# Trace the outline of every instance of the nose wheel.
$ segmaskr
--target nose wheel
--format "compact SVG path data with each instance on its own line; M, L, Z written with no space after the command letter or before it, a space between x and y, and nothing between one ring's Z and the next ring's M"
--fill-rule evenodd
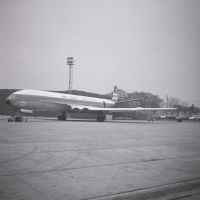
M24 119L22 116L16 116L8 118L8 122L20 122L24 121ZM26 122L27 120L28 119L25 120Z
M15 111L14 115L9 118L8 117L8 122L21 122L26 121L29 119L27 118L26 118L20 115L20 110L18 109L16 110ZM16 117L15 115L16 113Z

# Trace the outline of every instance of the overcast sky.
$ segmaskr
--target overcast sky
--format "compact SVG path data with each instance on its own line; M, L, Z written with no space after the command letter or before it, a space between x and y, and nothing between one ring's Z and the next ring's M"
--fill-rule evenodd
M71 56L75 58L73 89L83 90L103 94L110 92L114 85L129 92L138 91L151 92L165 98L166 95L178 97L186 101L200 105L200 0L0 0L0 88L64 90L68 87L68 69L66 65L66 57Z

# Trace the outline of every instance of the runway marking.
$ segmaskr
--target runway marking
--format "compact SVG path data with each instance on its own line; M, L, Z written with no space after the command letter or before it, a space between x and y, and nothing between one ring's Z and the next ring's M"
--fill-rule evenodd
M118 150L123 149L130 149L140 147L153 147L156 145L154 144L150 145L143 145L127 146L121 146L113 147L91 148L86 147L84 148L74 149L76 148L72 149L74 148L63 150L53 150L47 151L49 150L39 151L35 150L34 154L35 153L46 153L51 152L49 153L58 152L68 152L80 150L82 151L95 150L111 150L120 149ZM175 144L161 144L163 145L158 145L155 147L162 147L165 146L163 147L175 146L176 148ZM181 145L190 144L199 144L199 141L195 141L197 142L191 142L181 143ZM0 153L0 157L2 154L3 156L7 155L11 155L11 153ZM12 153L13 155L16 154L25 154L23 153ZM32 143L35 144L46 144L44 143ZM134 149L134 150L138 151L142 151L140 150ZM8 145L9 147L11 146L9 145ZM1 147L1 143L0 145Z
M25 181L20 177L18 175L11 172L7 169L5 169L7 168L0 166L8 172L8 173L12 174L12 176L16 177L19 181L23 183L29 187L34 191L39 194L39 196L43 197L41 198L44 199L45 197L45 200L51 200L49 198L40 191L33 186L29 183Z
M49 170L37 171L33 171L22 173L15 173L13 172L9 174L1 175L2 176L12 176L13 174L15 175L19 175L36 174L42 173L59 172L64 171L77 170L93 168L111 167L114 166L121 166L129 164L143 163L150 162L154 162L168 160L174 160L182 158L191 158L200 157L200 155L196 155L194 156L183 156L171 158L160 158L152 160L153 159L139 161L129 162L115 163L98 165L94 165L82 167L75 167L69 168L57 169ZM76 157L75 159L77 159ZM74 160L73 158L72 160Z
M12 142L4 143L0 143L0 147L2 145L11 145L28 144L38 144L61 143L65 143L78 142L82 140L84 135L82 134L72 134L70 135L66 135L69 137L74 136L78 137L78 135L80 135L82 137L78 140L69 139L65 140L51 140L47 141L47 140L39 142L22 141L17 141L18 138L22 137L22 138L27 137L27 138L28 139L35 139L30 137L28 137L27 136L29 135L16 136L14 138L13 135L9 136L6 136L9 140L10 138L15 139L14 142L10 141ZM140 140L159 139L165 141L165 140L174 142L176 140L182 140L187 139L192 137L190 136L173 136L173 138L172 139L166 136L167 137L148 137L140 136L142 137L138 137L130 138L134 141ZM95 142L96 140L96 139L101 141L103 139L107 136L117 135L121 135L119 134L105 134L100 136L99 133L98 134L93 134ZM200 142L200 136L194 136L193 135L192 140L199 140ZM89 136L86 133L85 137ZM52 135L50 135L45 136L48 137ZM99 138L94 137L97 135L98 137ZM186 143L190 143L189 144L191 143L187 141ZM4 136L0 136L0 138L2 137ZM150 145L149 146L153 146L151 145ZM63 136L62 134L61 136ZM145 145L147 146L149 145Z
M200 194L200 192L192 194L188 195L185 195L181 197L173 198L169 199L171 200L184 199L188 197L192 197ZM196 198L196 200L197 200L197 199Z
M25 153L19 153L22 154L22 155L16 158L15 158L5 161L0 162L0 165L7 163L12 162L16 160L18 160L25 157L29 156L34 153L36 152L37 147L34 147L32 151L29 152L24 154ZM9 154L0 154L0 156L3 155L11 155Z
M167 187L168 190L172 190L174 189L172 188L168 188L175 185L176 187L179 183L180 184L186 183L194 181L198 181L199 182L195 183L190 184L194 187L197 187L198 190L200 187L200 177L197 178L184 180L182 181L172 182L165 184L161 184L154 186L150 187L146 187L139 189L129 190L121 192L109 194L107 195L97 196L88 198L80 199L83 200L93 200L97 199L102 200L107 198L110 197L113 199L121 199L118 195L123 195L132 193L136 193L140 192L139 194L136 194L140 197L138 198L139 197L134 198L132 195L132 199L130 196L125 199L129 199L134 200L139 199L144 199L144 194L140 194L142 193L141 192L148 192L145 199L149 198L150 197L148 193L152 191L148 191L154 189L159 189L160 187L160 191L159 192L163 190L163 187ZM193 195L200 194L199 191L198 193L192 194L190 195ZM183 195L182 198L187 196L188 195ZM154 191L154 196L156 192L158 192L159 191ZM169 192L167 190L167 192L168 194ZM152 197L151 195L151 199L153 199ZM173 200L177 199L179 198L176 198ZM170 200L172 200L171 197ZM182 187L184 187L183 185Z

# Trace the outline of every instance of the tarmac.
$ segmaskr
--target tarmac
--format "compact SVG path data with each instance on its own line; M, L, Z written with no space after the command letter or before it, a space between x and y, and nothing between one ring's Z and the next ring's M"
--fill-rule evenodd
M142 199L162 199L200 200L200 123L194 123L129 121L115 121L99 122L84 120L57 121L53 119L32 119L27 122L17 123L8 123L6 120L0 119L0 200L87 200L91 199L100 200L116 200L123 199L127 200Z

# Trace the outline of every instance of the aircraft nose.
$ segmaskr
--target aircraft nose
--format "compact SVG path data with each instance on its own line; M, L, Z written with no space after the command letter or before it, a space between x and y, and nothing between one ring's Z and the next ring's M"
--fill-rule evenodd
M11 102L9 98L6 98L5 101L6 104L9 105L11 104Z

